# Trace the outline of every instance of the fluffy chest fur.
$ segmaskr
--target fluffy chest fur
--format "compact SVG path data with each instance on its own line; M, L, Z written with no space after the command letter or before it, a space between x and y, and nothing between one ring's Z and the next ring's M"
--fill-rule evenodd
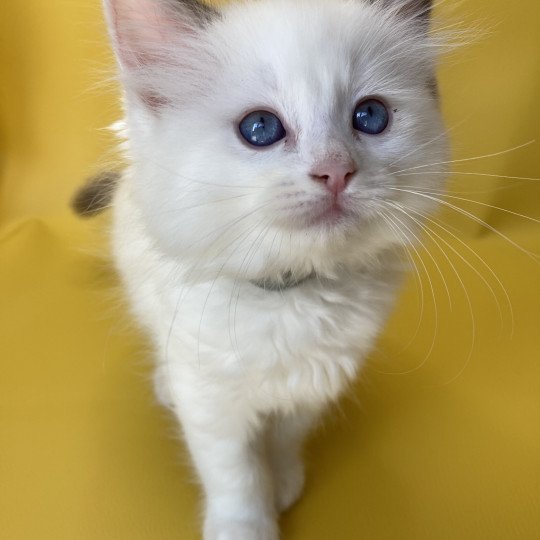
M217 275L213 280L201 280L186 266L161 252L148 233L125 183L119 188L115 202L114 243L118 266L128 290L135 314L150 332L159 357L157 384L161 401L171 402L167 394L179 379L195 376L205 379L209 384L228 385L232 396L248 401L261 412L293 408L298 405L316 405L337 397L344 386L357 372L363 358L371 346L391 305L399 275L399 264L393 257L387 256L384 268L345 268L332 278L314 277L292 288L283 290L267 290L246 280Z

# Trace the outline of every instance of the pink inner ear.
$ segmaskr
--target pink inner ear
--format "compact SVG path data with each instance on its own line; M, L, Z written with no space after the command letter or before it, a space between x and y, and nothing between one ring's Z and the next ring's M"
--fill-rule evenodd
M187 20L183 20L182 14L169 0L105 0L105 8L115 50L121 66L128 69L142 67L164 58L167 46L179 40L179 36L187 34L193 35L194 30Z

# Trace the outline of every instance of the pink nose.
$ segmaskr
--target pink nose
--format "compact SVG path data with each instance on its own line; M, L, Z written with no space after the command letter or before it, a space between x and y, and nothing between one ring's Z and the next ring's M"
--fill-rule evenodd
M351 160L335 159L330 159L319 162L311 171L310 175L312 179L318 182L323 183L328 190L335 195L337 195L345 190L356 171L355 163Z

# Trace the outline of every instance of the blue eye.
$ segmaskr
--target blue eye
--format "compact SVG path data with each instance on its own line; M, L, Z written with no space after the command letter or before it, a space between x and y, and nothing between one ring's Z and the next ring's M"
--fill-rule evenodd
M257 111L249 114L240 122L239 129L242 136L246 141L252 145L259 147L269 146L284 138L286 134L285 130L279 118L273 113L266 111Z
M375 99L368 99L358 104L354 112L353 119L353 128L367 134L373 135L382 133L387 128L389 121L389 112L383 103Z

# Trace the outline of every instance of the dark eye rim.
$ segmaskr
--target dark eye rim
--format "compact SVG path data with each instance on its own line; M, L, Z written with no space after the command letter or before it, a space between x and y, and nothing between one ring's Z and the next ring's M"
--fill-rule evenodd
M385 99L378 95L369 95L364 97L363 97L357 101L353 109L353 120L356 109L362 104L368 101L375 101L379 103L384 106L386 110L388 115L388 119L387 123L385 127L381 132L377 133L367 133L356 129L352 122L352 128L354 133L358 136L362 135L372 137L379 137L385 135L389 130L393 122L393 109Z
M287 123L283 120L283 116L277 111L271 107L265 106L261 106L248 109L240 115L239 120L236 120L235 125L235 129L237 136L244 146L252 150L261 151L268 151L274 148L281 143L284 143L288 140L290 131ZM283 126L284 132L284 137L269 145L265 146L260 146L249 143L245 138L240 129L241 123L250 115L257 112L262 112L269 113L277 117Z

